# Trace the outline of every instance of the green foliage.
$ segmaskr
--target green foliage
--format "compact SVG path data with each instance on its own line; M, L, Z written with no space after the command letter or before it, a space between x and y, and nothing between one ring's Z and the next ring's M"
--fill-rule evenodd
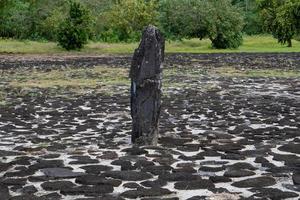
M263 24L261 18L259 17L259 13L258 6L256 2L256 0L232 0L232 4L236 6L242 10L242 14L244 18L245 26L244 24L243 32L249 35L252 35L259 34L263 33Z
M156 9L157 7L156 1L152 0L147 1L141 0L122 0L113 5L111 9L106 12L103 16L104 22L105 23L104 28L102 35L104 41L135 41L139 39L141 35L141 31L145 28L144 27L150 24L157 24L157 20L156 17L158 14Z
M161 12L160 23L164 33L171 38L189 38L198 37L199 39L208 38L212 41L212 47L217 48L236 48L242 44L242 36L241 32L243 27L243 19L237 8L232 5L230 0L164 0L160 2L160 14Z
M89 37L91 20L89 13L89 11L81 4L77 2L71 2L70 5L69 15L66 19L66 20L61 23L58 29L58 39L59 45L68 50L80 49L82 48L84 44L86 44Z
M273 34L274 37L277 38L279 43L284 44L288 43L288 46L291 47L292 45L292 38L297 35L300 31L300 0L288 0L284 1L280 0L257 0L260 10L261 16L264 21L265 29Z

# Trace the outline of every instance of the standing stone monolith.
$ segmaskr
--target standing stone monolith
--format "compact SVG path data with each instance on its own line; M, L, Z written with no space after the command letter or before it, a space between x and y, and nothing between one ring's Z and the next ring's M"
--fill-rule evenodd
M132 127L132 142L139 145L156 145L157 143L159 119L161 104L162 69L162 65L164 58L165 41L159 30L150 24L143 32L142 39L138 48L135 50L130 71L131 85L131 105Z

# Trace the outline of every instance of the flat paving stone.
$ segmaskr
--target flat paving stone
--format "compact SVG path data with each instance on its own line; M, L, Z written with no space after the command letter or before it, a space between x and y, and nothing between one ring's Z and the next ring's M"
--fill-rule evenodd
M143 188L139 188L136 190L129 190L122 193L121 196L127 198L131 199L135 199L143 197L149 197L162 196L172 194L172 192L170 190L162 188L155 188L147 189Z
M70 187L62 188L60 191L61 194L66 195L81 195L92 196L96 196L107 193L112 193L114 189L113 186L109 185L98 185L96 186L80 186L74 187L68 188Z
M51 191L55 191L60 190L64 188L70 188L76 186L73 182L69 181L52 181L50 182L43 182L41 185L41 186L44 190Z
M42 171L46 176L56 178L73 178L84 175L84 173L80 172L73 172L72 170L64 168L44 168L46 169L41 169L41 173Z
M191 181L184 181L176 182L174 186L175 189L184 190L188 190L205 189L213 188L215 187L212 181L211 180L199 179L201 180Z
M259 177L255 178L251 178L244 180L236 182L235 181L232 185L235 187L242 188L259 187L265 187L275 185L276 183L275 179L271 177Z
M108 177L114 178L116 179L120 179L126 181L139 181L147 179L152 178L152 174L151 176L150 174L145 172L129 171L110 171L102 174L103 176Z

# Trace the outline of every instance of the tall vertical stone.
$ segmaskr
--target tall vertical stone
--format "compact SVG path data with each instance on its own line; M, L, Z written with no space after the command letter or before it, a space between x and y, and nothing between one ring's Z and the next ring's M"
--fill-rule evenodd
M165 42L163 37L160 32L156 27L149 25L143 32L142 39L138 48L135 50L130 71L131 85L131 105L132 127L132 142L141 145L156 145L157 141L158 133L159 118L161 106L161 97L162 75L162 65L164 58L164 54Z

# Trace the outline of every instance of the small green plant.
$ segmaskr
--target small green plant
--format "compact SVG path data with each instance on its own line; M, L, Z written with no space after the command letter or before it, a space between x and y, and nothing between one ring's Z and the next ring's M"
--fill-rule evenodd
M86 44L88 40L90 32L91 22L91 18L88 10L82 5L78 2L75 2L71 1L70 3L70 7L69 16L60 24L58 32L58 39L59 45L66 49L67 50L74 50L83 48L84 44Z

